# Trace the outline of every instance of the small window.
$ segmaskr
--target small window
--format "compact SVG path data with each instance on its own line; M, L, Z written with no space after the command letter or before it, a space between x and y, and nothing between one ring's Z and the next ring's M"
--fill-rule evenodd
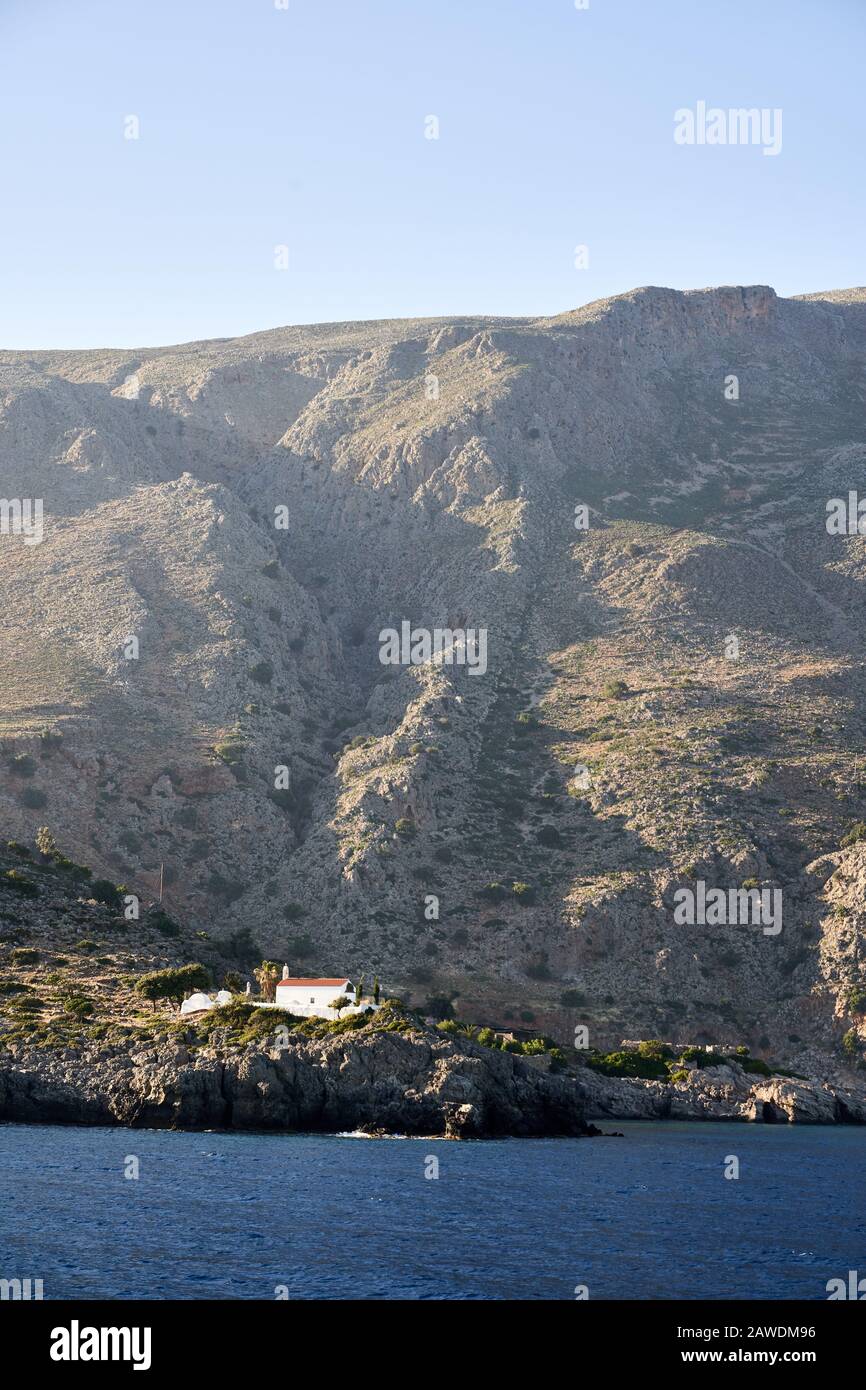
M310 1003L315 1003L315 999L312 995L310 998Z

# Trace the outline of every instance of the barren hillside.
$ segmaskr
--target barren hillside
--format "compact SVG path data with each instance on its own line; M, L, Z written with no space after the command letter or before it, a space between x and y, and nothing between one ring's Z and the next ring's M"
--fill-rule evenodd
M305 973L377 973L415 1000L451 995L465 1018L538 1027L564 1037L585 1022L597 1047L627 1036L742 1042L784 1061L810 1052L847 1063L866 1038L851 992L865 985L866 847L851 829L864 819L864 537L827 533L827 500L866 490L866 301L862 289L784 300L763 286L689 292L645 288L546 320L461 319L320 325L142 351L0 353L0 494L44 501L44 539L0 534L1 825L5 838L29 843L43 824L79 863L151 897L165 864L165 908L214 940L248 929L263 952ZM677 925L673 893L694 883L782 889L785 925L776 936L750 925ZM487 667L381 664L379 632L402 625L486 630Z

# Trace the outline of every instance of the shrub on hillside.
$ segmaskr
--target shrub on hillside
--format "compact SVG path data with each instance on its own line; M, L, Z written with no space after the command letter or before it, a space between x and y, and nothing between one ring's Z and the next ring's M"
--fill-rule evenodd
M571 1008L580 1007L585 1001L585 996L580 990L570 989L563 992L560 998L560 1005L564 1008Z
M535 889L527 883L522 881L517 881L512 883L512 894L522 905L529 906L535 901Z
M274 673L274 669L271 663L266 660L262 660L254 665L250 670L250 675L251 679L260 684L270 684L273 678Z
M61 1002L65 1012L78 1019L83 1019L92 1015L96 1009L93 1003L83 995L73 993L65 996Z
M6 887L10 888L23 897L33 898L39 895L39 890L35 882L16 869L10 869L2 876L2 882Z
M866 1013L866 989L862 986L856 986L849 991L847 999L849 1011L855 1014L862 1014Z
M94 900L118 911L123 905L123 894L120 888L107 879L101 878L93 881L91 888L91 896Z
M505 899L508 895L506 888L500 882L490 882L478 890L477 896L489 902L499 902Z
M209 971L199 963L192 963L185 966L154 971L140 977L135 983L135 992L144 999L149 1000L154 1008L157 1001L165 999L179 1004L185 994L207 988L210 981Z
M18 965L31 965L36 964L39 960L39 952L33 948L25 947L15 947L12 952L12 963Z
M31 809L43 809L47 804L47 795L38 788L28 786L22 792L20 798L21 804Z

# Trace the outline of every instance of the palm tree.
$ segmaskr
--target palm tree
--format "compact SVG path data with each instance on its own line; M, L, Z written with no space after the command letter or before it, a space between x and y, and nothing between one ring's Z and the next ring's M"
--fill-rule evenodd
M276 963L269 961L263 961L260 966L254 971L262 996L269 1001L274 999L276 986L280 975L279 968Z

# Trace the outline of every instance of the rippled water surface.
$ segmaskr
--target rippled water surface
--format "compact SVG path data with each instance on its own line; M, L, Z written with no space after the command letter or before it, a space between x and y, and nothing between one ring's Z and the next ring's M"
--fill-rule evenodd
M45 1298L273 1298L281 1285L292 1298L570 1299L583 1284L594 1298L826 1298L826 1281L858 1268L866 1276L866 1128L765 1127L728 1124L621 1124L625 1137L588 1140L512 1140L461 1144L427 1140L368 1140L348 1137L140 1131L0 1125L0 1278L43 1278ZM725 1162L731 1154L740 1160L740 1179L725 1180ZM138 1180L123 1175L138 1158Z

